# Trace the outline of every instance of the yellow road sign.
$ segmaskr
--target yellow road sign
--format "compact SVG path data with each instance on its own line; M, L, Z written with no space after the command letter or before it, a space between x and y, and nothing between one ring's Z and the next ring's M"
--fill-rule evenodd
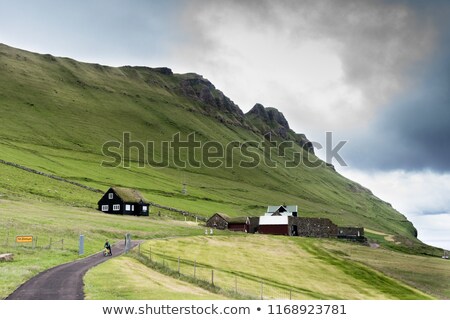
M29 243L33 242L33 236L16 236L16 242L19 243Z

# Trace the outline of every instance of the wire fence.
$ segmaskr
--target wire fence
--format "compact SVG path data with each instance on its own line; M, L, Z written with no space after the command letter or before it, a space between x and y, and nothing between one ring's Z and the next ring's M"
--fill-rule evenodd
M40 236L36 235L28 235L30 234L22 235L10 234L8 231L4 236L0 238L0 246L5 247L23 248L34 249L57 249L62 250L67 249L67 245L64 238L59 238L51 237L47 235Z
M176 257L170 256L162 252L155 252L151 247L143 249L139 246L136 253L141 257L150 262L150 265L169 272L189 279L193 282L199 282L206 283L220 292L221 291L231 296L248 299L283 300L294 300L301 299L301 292L297 289L284 284L275 284L269 280L265 281L257 276L235 271L227 270L221 270L199 262L194 259L187 259L184 257Z

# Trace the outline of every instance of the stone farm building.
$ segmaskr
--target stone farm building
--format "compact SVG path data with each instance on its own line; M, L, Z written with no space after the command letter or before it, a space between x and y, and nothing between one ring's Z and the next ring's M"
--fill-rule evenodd
M269 206L267 211L264 216L256 217L247 217L231 218L225 214L219 213L214 214L207 222L207 227L222 229L228 229L234 231L241 231L251 233L308 237L329 238L341 238L359 241L365 241L364 234L364 228L360 227L340 227L335 224L328 218L304 217L298 217L297 206Z
M228 223L230 219L231 218L227 215L222 213L216 213L208 219L206 223L206 226L212 228L214 228L222 230L228 229Z
M227 229L233 231L237 231L254 233L258 231L259 223L259 217L229 217L228 215L221 213L216 213L206 221L206 225L207 227L219 229L223 230Z
M119 187L111 187L103 196L98 203L98 210L106 213L115 214L129 215L144 216L148 216L150 207L149 203L140 193L140 192L134 189Z

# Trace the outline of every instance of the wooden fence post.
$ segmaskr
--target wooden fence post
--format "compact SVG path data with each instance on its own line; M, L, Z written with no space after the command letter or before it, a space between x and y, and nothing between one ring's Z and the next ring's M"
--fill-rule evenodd
M194 260L194 279L196 279L196 260Z
M180 257L178 257L178 273L180 276Z
M263 283L261 282L260 293L260 297L262 301L263 299Z
M211 272L211 283L214 288L214 269L212 269Z

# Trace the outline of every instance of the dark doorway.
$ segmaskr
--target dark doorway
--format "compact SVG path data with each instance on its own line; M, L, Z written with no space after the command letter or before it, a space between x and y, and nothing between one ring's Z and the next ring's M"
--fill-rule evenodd
M298 226L296 225L291 225L291 235L294 236L298 236Z

